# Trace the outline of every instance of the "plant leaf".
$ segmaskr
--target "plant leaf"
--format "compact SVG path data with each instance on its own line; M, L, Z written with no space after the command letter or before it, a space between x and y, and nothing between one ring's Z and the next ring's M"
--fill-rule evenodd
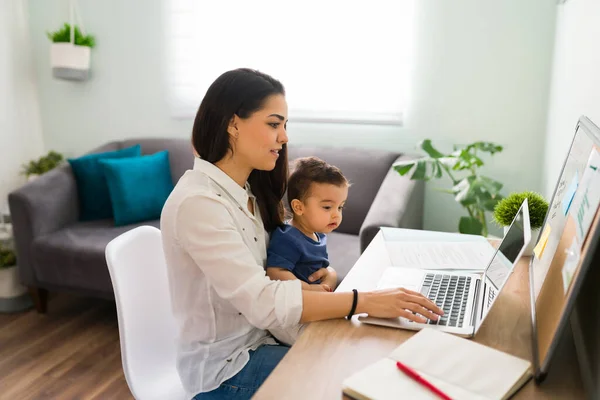
M469 169L471 165L471 155L465 150L461 150L457 158L457 162L452 169L456 170L460 170Z
M436 178L441 178L442 176L442 168L440 162L436 160L436 161L433 165L433 171L432 175Z
M483 187L490 193L493 194L499 193L503 186L503 184L493 179L483 176L479 176L478 179Z
M497 197L484 201L482 204L483 208L487 211L494 212L496 206L502 199L502 197L500 196L495 196Z
M470 176L463 179L456 185L452 189L455 194L455 200L464 206L475 204L477 200L475 196L474 188L472 184L475 179L475 176Z
M465 216L460 218L459 225L459 232L465 234L473 234L480 235L482 234L483 226L481 222L477 219L469 216Z
M481 179L481 177L472 175L466 178L453 188L456 193L456 200L460 202L464 206L473 204L477 204L477 209L492 211L501 196L498 195L498 191L502 186L498 181Z
M494 154L503 150L503 146L490 142L475 142L467 146L467 150L470 151L471 149L475 149L483 152L487 152L493 155Z
M453 189L436 188L433 189L435 190L443 193L447 193L450 194L455 195L455 193Z
M457 164L458 160L456 157L452 156L444 156L446 157L439 158L438 161L439 163L451 168L455 168L453 167Z
M478 167L482 166L484 164L482 160L478 157L471 153L464 148L460 153L458 157L458 163L452 168L455 170L461 170L470 169L474 165Z
M427 180L426 176L427 168L427 161L422 159L417 161L417 165L413 174L411 177L412 180Z
M452 189L455 193L462 191L469 187L471 183L475 178L474 176L471 176L464 178L457 183Z
M419 147L423 150L431 157L435 159L437 159L443 157L444 155L436 149L433 146L430 139L426 139L421 142L420 141Z
M403 162L394 164L393 168L402 176L406 175L413 167L416 163L413 161L405 161L407 162Z

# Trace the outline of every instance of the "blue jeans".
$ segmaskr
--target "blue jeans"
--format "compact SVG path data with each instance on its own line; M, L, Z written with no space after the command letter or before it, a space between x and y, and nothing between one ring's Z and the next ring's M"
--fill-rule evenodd
M217 389L207 392L198 394L193 398L196 400L233 400L250 399L288 351L289 347L284 345L262 345L254 351L249 352L250 358L248 362L241 371L231 378L222 383Z

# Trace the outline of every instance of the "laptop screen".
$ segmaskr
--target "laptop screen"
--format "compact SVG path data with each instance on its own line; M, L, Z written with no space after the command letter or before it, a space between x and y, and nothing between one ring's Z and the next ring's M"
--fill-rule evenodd
M497 294L502 288L507 281L525 247L529 244L531 234L530 229L529 217L527 200L525 199L499 246L488 266L484 272L483 280L484 284L480 294L480 316L476 329L480 325L494 301Z
M515 262L525 243L522 209L517 215L510 228L504 237L494 257L488 267L486 272L486 276L496 289L499 290L503 286L511 272Z

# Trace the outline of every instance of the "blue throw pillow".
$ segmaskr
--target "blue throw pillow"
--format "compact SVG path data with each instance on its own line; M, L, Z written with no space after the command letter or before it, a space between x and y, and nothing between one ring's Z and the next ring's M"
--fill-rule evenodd
M76 180L80 206L80 220L86 221L112 218L113 216L109 192L103 168L98 161L105 159L112 159L128 157L136 157L141 156L141 147L139 144L134 146L114 151L87 155L74 159L68 159L73 171Z
M174 187L171 175L168 153L166 150L150 155L146 155L139 157L116 159L107 159L99 161L103 167L109 189L116 226L128 225L138 222L159 219L163 206Z

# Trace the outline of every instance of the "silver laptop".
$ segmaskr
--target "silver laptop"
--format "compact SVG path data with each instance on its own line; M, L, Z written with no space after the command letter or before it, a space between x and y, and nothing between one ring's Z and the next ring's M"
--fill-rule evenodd
M378 284L378 289L401 287L420 292L442 308L445 314L437 321L429 320L425 323L417 323L401 317L389 319L359 316L361 322L413 330L418 330L428 327L470 338L475 335L493 305L496 298L504 286L518 261L531 240L530 224L527 199L525 199L499 246L486 266L482 266L482 272L437 270L395 267L390 267L385 270Z

